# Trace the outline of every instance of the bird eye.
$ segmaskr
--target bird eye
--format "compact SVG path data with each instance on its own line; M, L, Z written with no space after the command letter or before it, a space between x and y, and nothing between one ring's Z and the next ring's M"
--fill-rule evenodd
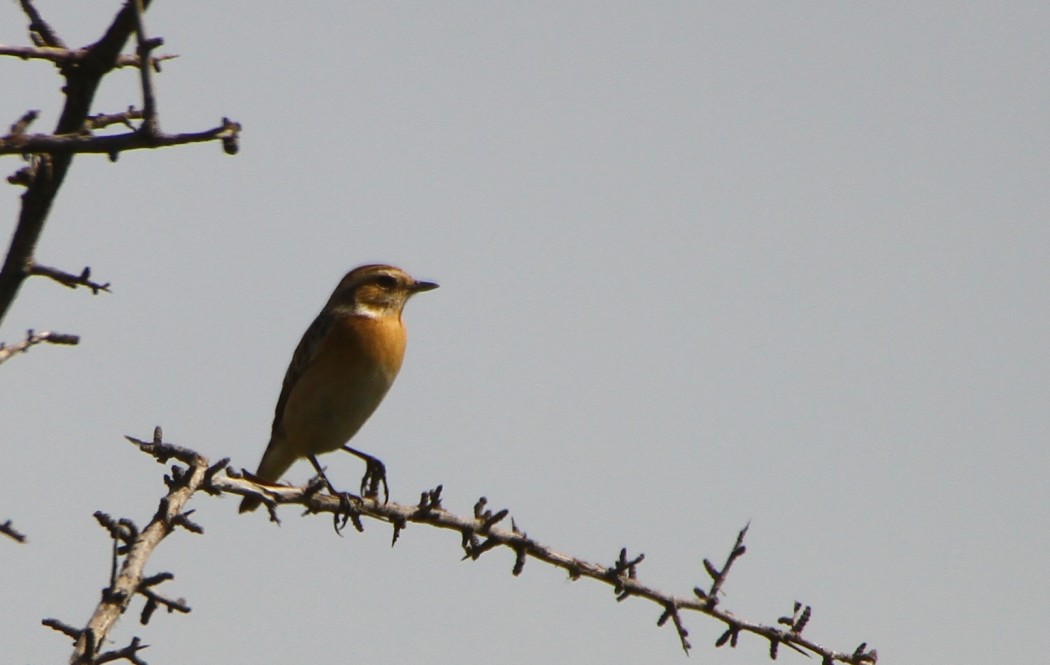
M376 284L385 289L390 289L395 287L397 283L396 279L389 275L381 275L376 278Z

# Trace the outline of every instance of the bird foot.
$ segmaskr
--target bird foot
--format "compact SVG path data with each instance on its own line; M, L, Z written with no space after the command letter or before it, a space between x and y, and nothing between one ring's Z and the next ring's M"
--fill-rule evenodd
M379 459L345 445L341 448L363 460L366 465L366 470L361 482L360 490L363 497L377 500L380 484L383 488L384 498L384 505L389 501L389 491L386 479L386 472L385 465Z
M389 491L387 483L385 465L379 460L373 457L371 457L366 460L366 471L361 481L361 492L364 497L373 499L377 499L380 485L382 485L384 497L384 505L389 501Z
M339 499L340 506L339 512L333 513L333 527L337 535L342 536L342 531L346 526L348 522L352 522L358 532L363 532L363 525L360 519L360 513L356 503L360 498L347 492L331 492Z

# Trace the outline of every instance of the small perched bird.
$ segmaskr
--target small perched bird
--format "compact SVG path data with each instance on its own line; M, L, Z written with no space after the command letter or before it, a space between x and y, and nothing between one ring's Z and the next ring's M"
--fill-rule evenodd
M305 332L291 359L276 406L270 439L255 476L263 482L276 482L297 459L306 457L323 477L316 455L342 448L365 460L367 468L362 484L362 494L369 488L375 495L380 480L385 484L385 472L379 460L345 445L379 405L399 372L406 347L406 332L401 318L404 305L413 294L438 288L438 284L416 280L398 267L374 264L356 268L343 277L321 312ZM258 496L246 496L240 505L240 513L252 511L261 504Z

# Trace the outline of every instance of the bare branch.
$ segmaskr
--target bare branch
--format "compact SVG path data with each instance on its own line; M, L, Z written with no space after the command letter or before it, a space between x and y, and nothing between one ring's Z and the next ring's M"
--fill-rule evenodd
M24 134L29 125L36 120L39 115L39 111L35 110L29 110L17 121L10 126L10 133L13 135L19 135Z
M31 0L20 0L20 4L24 12L30 20L29 29L31 38L39 45L58 48L66 48L65 44L53 29L42 17L33 5Z
M112 114L98 114L90 116L85 120L84 127L85 131L92 131L105 128L110 125L117 124L122 124L131 129L135 129L132 120L140 120L144 117L142 111L135 109L134 106L131 106L124 112Z
M779 620L787 629L748 621L722 609L713 601L733 562L746 552L743 542L747 527L741 530L723 568L717 572L708 561L705 566L714 579L710 591L701 591L694 597L669 594L642 583L637 573L645 555L629 556L624 548L609 566L562 553L526 535L512 520L510 530L499 526L509 512L488 510L485 498L478 500L470 517L449 513L441 505L440 488L422 493L418 505L407 505L344 494L337 496L322 492L323 482L311 482L305 488L258 483L225 467L227 459L213 465L193 450L164 442L158 426L151 441L126 438L163 464L174 458L188 466L173 466L166 479L169 489L151 523L139 533L130 522L97 515L115 539L122 542L123 563L88 625L77 633L77 649L73 663L89 663L119 615L125 611L135 593L146 597L145 619L160 605L171 611L190 611L184 600L173 601L160 597L150 588L173 577L168 572L146 578L142 575L146 560L162 539L189 516L183 507L194 492L259 496L274 515L279 504L303 505L307 514L330 514L337 518L354 519L360 531L362 517L392 525L395 539L408 523L422 524L459 533L465 557L474 560L494 548L505 547L515 553L513 574L520 574L526 556L566 570L572 580L587 578L611 586L619 601L632 597L651 601L661 609L658 625L672 621L684 650L691 648L681 615L685 611L699 612L725 624L727 628L715 646L736 645L740 633L751 633L769 641L771 657L782 644L807 655L819 656L825 664L837 662L859 665L873 665L878 655L863 644L850 653L828 649L800 634L812 615L810 608L796 604L792 617Z
M140 130L151 136L159 134L159 121L157 117L156 101L152 81L152 72L150 67L139 67L143 101L143 124ZM148 61L153 50L163 44L163 40L159 39L150 40L146 36L142 15L144 11L143 0L131 0L130 4L134 10L135 28L137 40L137 54L141 62Z
M59 153L46 156L44 168L35 168L25 177L27 188L22 198L22 207L18 222L0 273L0 322L4 318L27 275L33 261L34 251L54 199L72 162L72 153ZM86 49L88 53L74 66L62 65L61 70L66 80L65 90L66 102L55 129L55 134L68 134L80 131L88 114L102 77L112 69L133 28L130 8L125 6L116 16L102 38ZM22 7L30 19L31 34L37 36L37 46L66 47L28 0L21 0Z
M81 636L82 631L56 619L47 618L42 620L41 624L66 635L75 640Z
M150 54L161 42L144 38L142 15L151 0L136 0L124 4L100 39L85 48L70 50L62 41L29 0L19 0L30 22L30 34L35 47L0 47L0 55L49 60L57 64L65 80L65 104L52 135L26 134L30 115L14 125L10 134L0 139L0 154L31 155L30 164L7 178L10 183L27 187L22 196L21 212L0 271L0 324L6 315L35 262L34 252L54 200L76 153L103 153L114 159L123 150L163 147L215 140L221 141L226 154L237 154L240 125L225 118L221 126L204 132L177 134L162 134L156 131L156 115L149 69L159 70L159 62L166 57L150 58ZM109 118L89 120L90 109L102 78L117 66L136 66L143 71L145 109L141 130L114 136L93 137L86 131L111 124ZM132 32L140 34L138 55L123 55L123 50ZM120 121L127 123L135 116L131 109Z
M121 649L104 652L98 655L93 662L96 665L100 665L117 660L127 660L134 665L147 665L146 662L138 658L138 651L147 648L148 645L141 644L139 637L134 637L129 645Z
M11 520L7 520L0 524L0 533L13 539L20 543L27 543L27 537L13 527ZM3 354L3 347L0 345L0 354Z
M440 489L423 493L419 505L412 506L355 497L351 509L356 515L390 523L398 535L409 522L460 532L465 558L478 559L482 554L498 547L506 547L515 553L514 571L520 574L522 557L526 556L566 570L571 579L588 578L610 585L619 600L636 597L651 601L662 608L661 624L672 618L684 650L688 650L687 633L678 614L683 610L705 614L727 625L734 646L739 632L752 633L777 644L785 644L794 649L823 658L829 663L837 661L857 665L875 663L871 653L863 650L847 653L835 651L802 637L799 630L788 630L744 620L709 601L709 596L695 598L675 596L648 586L639 580L637 570L645 555L630 557L622 549L613 565L602 565L562 553L527 536L514 523L509 531L494 525L506 517L507 510L494 512L486 509L487 502L483 497L475 506L474 515L468 518L448 513L440 505ZM311 491L311 485L304 488L257 484L228 471L226 476L217 476L210 484L214 489L235 494L255 494L271 505L290 503L305 506L308 513L346 514L347 508L342 498ZM717 572L713 592L717 594L734 561L747 552L742 542L747 530L741 530L722 570Z
M703 560L703 565L706 571L712 579L712 583L709 589L705 592L698 587L694 589L694 594L699 598L706 601L712 607L719 602L718 596L731 567L735 561L746 553L746 547L742 544L749 527L749 522L738 534L736 541L721 570L716 569L707 558Z
M161 500L157 511L147 526L139 531L129 520L116 520L96 512L96 518L107 528L114 539L125 543L116 553L124 556L116 576L102 594L102 598L84 629L78 633L71 663L84 665L127 656L102 654L97 651L119 618L127 609L136 593L146 597L147 610L142 617L147 620L157 606L161 605L170 611L188 612L189 608L185 603L164 598L152 590L154 586L173 577L169 572L145 578L144 571L146 563L154 550L166 536L172 532L188 500L210 480L208 460L196 453L160 442L161 432L157 427L154 443L140 442L141 446L159 459L174 457L187 463L188 467L174 467L172 475L167 478L169 491ZM131 655L141 647L135 639Z
M45 331L39 333L29 330L26 337L23 341L10 345L0 342L0 363L4 362L14 355L25 352L31 347L37 344L44 343L63 345L75 345L79 343L79 336L75 335Z
M146 132L138 131L113 135L95 136L78 132L69 134L25 134L0 137L0 154L48 153L55 155L92 154L106 154L115 159L120 152L141 149L152 149L220 140L226 154L236 154L239 149L239 134L242 127L239 123L223 118L221 125L202 132L173 134L159 133L152 135Z
M91 272L90 267L85 267L79 275L75 275L58 269L33 263L29 270L29 275L34 276L43 276L48 277L70 288L74 289L79 286L84 286L90 289L95 296L101 291L110 292L109 286L109 282L102 284L94 282L90 280Z
M71 64L85 59L89 53L87 48L69 49L62 47L34 46L17 46L0 44L0 56L8 56L20 58L24 60L44 60L60 65ZM112 68L117 69L132 67L140 67L142 61L137 54L119 54ZM165 54L148 58L152 69L159 72L161 62L177 58L176 54Z
M165 572L145 579L140 583L138 592L147 599L140 618L140 623L144 625L148 624L150 619L157 608L162 606L170 613L177 612L188 613L192 610L182 599L172 600L153 591L151 587L174 578L173 574Z

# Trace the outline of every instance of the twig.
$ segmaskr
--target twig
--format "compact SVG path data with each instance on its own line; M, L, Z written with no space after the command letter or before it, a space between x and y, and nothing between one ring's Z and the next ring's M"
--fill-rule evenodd
M85 267L79 275L75 275L55 268L34 263L29 269L28 274L32 276L44 276L52 279L70 288L74 289L79 286L84 286L90 289L95 296L101 291L110 292L110 282L102 284L90 280L91 272L90 267Z
M10 126L10 134L15 135L20 135L24 134L29 125L37 119L39 115L39 111L35 110L29 110L14 123Z
M146 648L150 645L141 644L139 637L134 637L129 645L118 650L107 651L99 654L93 661L93 665L97 665L118 660L126 660L135 665L147 665L147 663L138 657L138 651Z
M89 55L89 50L85 48L70 49L62 47L36 46L17 46L0 44L0 56L8 56L15 57L25 60L42 60L49 61L58 65L66 65L84 60ZM120 54L114 63L113 68L118 69L133 67L140 67L142 61L137 54ZM177 54L164 54L148 58L153 71L159 71L161 62L177 58Z
M160 133L153 135L142 132L132 132L113 135L95 136L80 133L62 134L25 134L0 137L0 154L48 153L58 155L89 154L108 154L113 158L121 152L142 149L153 149L176 145L182 145L220 140L227 154L236 154L239 149L240 124L224 117L221 125L202 132L172 134Z
M738 534L736 541L721 570L716 569L708 559L703 560L704 569L712 579L712 584L706 592L698 587L694 588L694 594L699 598L706 601L712 607L719 602L718 596L723 585L734 562L747 552L743 542L750 525L749 522Z
M4 362L14 355L25 352L31 347L37 344L44 343L63 345L75 345L79 343L79 336L75 335L48 331L37 333L32 330L28 330L26 338L23 341L10 345L0 342L0 363Z
M101 129L114 124L122 124L130 129L134 129L131 120L141 120L143 117L143 112L131 106L125 111L120 113L110 114L98 114L90 116L85 120L84 129L90 131Z
M143 99L143 123L139 130L153 137L160 133L157 114L155 95L152 83L152 67L139 67L140 76ZM135 29L137 41L137 54L141 62L148 62L152 51L163 44L163 40L159 39L150 40L146 36L142 15L144 11L143 0L132 0L129 4L133 7L135 22Z
M20 543L27 543L27 537L12 526L11 520L7 520L0 524L0 534L3 534L15 540ZM4 350L0 347L0 354Z
M56 619L48 618L41 621L42 625L53 629L66 635L74 640L78 639L82 635L82 630L75 628Z
M33 5L31 0L20 0L20 4L24 12L30 20L29 28L32 38L43 46L66 49L66 45L53 29L42 17Z

